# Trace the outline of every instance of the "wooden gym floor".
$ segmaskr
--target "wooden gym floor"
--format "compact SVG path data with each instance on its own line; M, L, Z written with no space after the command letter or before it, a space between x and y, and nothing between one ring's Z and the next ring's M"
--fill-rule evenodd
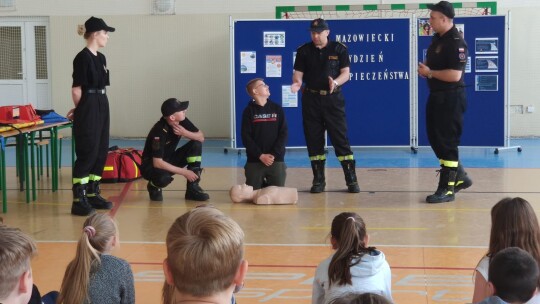
M497 157L486 151L481 158L487 161L472 161L477 156L470 156L468 172L474 181L473 187L459 193L455 202L432 205L424 203L425 197L435 189L437 180L432 152L423 152L426 158L431 158L432 167L395 166L389 160L388 166L373 167L360 161L381 154L376 151L365 151L357 155L360 165L357 171L362 192L358 194L345 193L342 170L334 166L327 169L327 193L310 194L311 171L306 165L295 167L289 165L287 186L299 188L299 201L297 205L275 206L259 206L247 204L232 204L228 196L228 189L234 184L243 183L242 157L238 156L237 165L207 166L203 174L201 185L211 196L210 202L237 221L246 233L246 258L249 262L249 270L244 289L236 296L240 304L271 303L310 303L312 278L317 264L331 254L328 237L330 223L335 215L344 211L355 211L365 219L372 244L384 252L392 269L393 296L396 303L410 304L435 303L468 303L472 299L474 266L485 252L488 243L490 224L489 213L492 206L503 197L520 196L528 200L538 212L540 202L538 150L525 148L522 154L507 151ZM113 253L131 263L135 277L137 303L159 303L161 288L164 279L161 266L165 254L164 241L167 230L175 218L198 204L184 199L185 180L178 176L164 191L164 203L149 202L145 180L128 183L102 185L102 195L114 201L115 207L110 212L119 223L121 246ZM8 167L8 213L2 215L6 224L20 228L38 240L39 256L33 260L34 279L42 293L59 289L65 267L75 253L75 242L80 235L84 218L71 216L71 167L62 167L58 192L52 194L50 178L44 177L38 183L38 201L26 205L24 193L17 191L14 167ZM490 167L482 165L496 157L504 164ZM528 162L528 166L507 166L523 161Z

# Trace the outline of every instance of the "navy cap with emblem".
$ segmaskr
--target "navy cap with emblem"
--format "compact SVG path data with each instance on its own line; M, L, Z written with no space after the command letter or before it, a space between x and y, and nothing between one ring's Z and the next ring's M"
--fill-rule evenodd
M317 18L312 21L310 25L310 29L309 29L311 32L315 32L319 33L325 30L329 30L328 24L325 20L321 18Z
M179 101L178 99L174 98L170 98L166 100L162 104L161 108L161 112L164 117L170 116L171 115L177 112L186 110L187 109L189 105L189 101Z
M441 13L452 20L455 16L455 12L452 4L447 1L441 1L435 4L427 4L427 8L433 11L436 11Z

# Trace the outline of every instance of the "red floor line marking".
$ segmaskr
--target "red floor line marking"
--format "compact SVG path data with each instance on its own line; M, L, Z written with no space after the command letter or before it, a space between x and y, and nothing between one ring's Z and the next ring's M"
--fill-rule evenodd
M114 206L109 213L112 218L114 218L117 212L124 200L124 199L128 192L133 182L129 182L124 185L124 186L119 196L110 197L111 201L115 202L114 203Z
M428 270L449 270L472 271L476 268L470 268L448 267L430 267L398 266L390 266L392 270L393 269L407 269ZM272 268L315 268L318 266L302 265L256 265L250 264L249 267Z
M476 268L471 268L451 267L416 267L410 266L412 267L406 266L391 266L391 269L411 269L430 270L450 270L469 271L474 271L475 269Z
M423 270L451 270L468 271L472 271L476 268L470 268L448 267L421 267L395 266L391 266L391 269L400 269ZM306 265L256 265L250 264L249 267L254 268L315 268L318 266ZM131 265L162 265L162 263L150 262L130 262Z

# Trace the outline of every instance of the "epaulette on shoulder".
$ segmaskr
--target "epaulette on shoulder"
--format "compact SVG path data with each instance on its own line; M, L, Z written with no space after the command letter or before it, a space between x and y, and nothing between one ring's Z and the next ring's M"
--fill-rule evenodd
M309 42L305 43L301 45L298 47L297 46L297 50L298 50L304 47L306 47L312 42Z
M335 42L345 48L347 48L347 46L341 42L337 41Z

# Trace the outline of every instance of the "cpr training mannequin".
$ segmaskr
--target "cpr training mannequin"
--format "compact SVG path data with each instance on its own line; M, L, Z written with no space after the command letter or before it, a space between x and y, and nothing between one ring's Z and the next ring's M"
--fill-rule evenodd
M298 200L297 188L294 188L271 186L256 190L253 190L253 187L245 184L242 185L235 185L230 190L230 194L231 200L235 203L252 203L260 205L281 204L296 204Z

